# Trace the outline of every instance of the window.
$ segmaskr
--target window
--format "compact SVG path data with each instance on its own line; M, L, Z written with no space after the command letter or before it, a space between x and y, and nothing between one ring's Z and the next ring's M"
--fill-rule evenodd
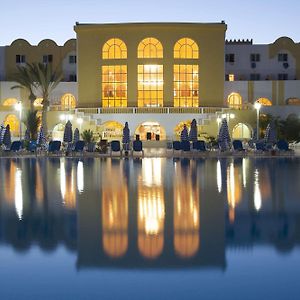
M231 54L226 54L225 57L225 61L230 63L234 63L235 61L235 54L229 53Z
M300 105L300 99L298 98L289 98L286 100L286 104L289 105Z
M279 53L278 56L278 61L281 62L287 62L288 60L288 54L286 53Z
M25 55L16 55L16 62L17 64L26 63L26 59Z
M272 106L272 102L267 98L259 98L256 102L260 103L262 106Z
M174 107L198 107L198 96L199 92L198 85L198 65L174 65Z
M75 74L70 74L69 77L69 81L72 82L76 82L77 80L77 75Z
M17 104L18 102L18 100L14 98L8 98L4 100L2 104L4 106L13 106Z
M138 65L138 107L156 107L163 106L163 65Z
M155 38L147 38L143 40L142 40L138 46L138 58L163 58L163 48L161 42Z
M229 74L228 79L229 77L229 81L235 81L235 75L233 74Z
M104 45L102 49L102 58L105 59L126 59L127 57L127 48L125 43L120 39L116 38L111 38L113 39L109 39Z
M242 107L242 98L240 94L236 93L231 93L228 97L227 101L230 108L234 108L238 109Z
M61 106L68 109L75 108L76 106L76 98L71 93L68 93L64 94L61 98Z
M52 63L53 59L53 55L49 54L51 55L43 55L43 63L47 64L48 63Z
M69 58L69 64L76 64L77 63L77 59L76 55L70 55Z
M253 74L250 74L250 80L252 81L256 81L260 80L260 74L255 73L251 73Z
M174 50L174 58L185 59L198 59L199 57L199 49L197 43L193 40L189 38L182 38L175 43Z
M252 53L251 55L250 53L250 61L253 62L259 62L260 60L260 54L256 53Z
M127 65L112 65L110 66L102 66L102 107L127 107Z
M288 80L288 74L284 73L280 73L279 75L278 73L278 80Z

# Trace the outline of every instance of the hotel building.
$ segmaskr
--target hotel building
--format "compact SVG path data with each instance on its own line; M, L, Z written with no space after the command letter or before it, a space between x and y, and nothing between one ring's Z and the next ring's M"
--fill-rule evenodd
M184 124L189 124L194 117L198 121L198 137L217 136L219 118L228 117L232 138L250 138L255 126L256 113L252 105L258 100L262 105L261 113L270 113L277 116L286 117L292 113L300 114L300 45L285 37L279 38L273 44L255 45L252 40L225 40L227 26L223 21L219 23L139 23L117 24L76 24L74 28L77 36L59 47L53 40L44 40L35 46L22 39L14 40L11 45L0 47L0 122L9 123L14 136L18 136L20 115L14 108L14 104L21 101L24 109L30 106L26 90L10 88L16 84L10 80L18 65L35 62L49 63L63 72L64 79L51 95L48 117L48 127L54 139L61 138L66 118L73 117L73 127L91 128L97 136L106 139L116 139L121 137L124 123L128 121L132 136L138 134L142 140L148 138L164 140L177 138ZM41 98L37 94L36 109L41 109ZM77 126L78 119L84 122Z

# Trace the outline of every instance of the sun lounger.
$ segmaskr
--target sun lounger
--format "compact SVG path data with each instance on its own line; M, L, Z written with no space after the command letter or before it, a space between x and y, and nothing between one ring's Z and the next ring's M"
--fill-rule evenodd
M279 151L291 151L291 148L290 150L289 145L287 141L285 140L279 140L276 145Z
M74 146L74 150L73 148L72 152L77 153L83 153L84 148L85 144L86 143L82 140L80 140L76 142Z
M121 145L120 146L120 141L116 140L112 140L114 141L111 141L110 154L111 157L113 153L119 153L120 155L121 156L122 156Z
M16 152L17 152L21 150L22 146L22 142L20 141L13 141L9 149L5 150L5 152L11 152L9 153Z
M61 142L59 141L50 141L49 143L48 150L48 154L58 154L60 151L61 146Z
M190 142L188 141L181 141L180 146L181 146L181 150L185 152L189 152L191 150L190 146Z
M234 151L242 152L246 151L245 150L241 141L242 140L234 140L232 143Z
M206 152L207 150L205 142L206 141L200 140L196 141L194 141L192 147L194 148L192 149L198 151L202 152Z
M142 141L138 140L134 140L133 143L132 155L135 153L133 152L138 152L142 153L142 156L144 156L144 153Z

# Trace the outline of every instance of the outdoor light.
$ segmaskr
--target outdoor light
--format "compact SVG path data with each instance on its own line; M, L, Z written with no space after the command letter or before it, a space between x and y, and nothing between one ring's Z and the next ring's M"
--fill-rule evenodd
M257 137L256 137L258 141L259 137L259 112L261 108L261 104L259 102L255 102L254 107L256 109L257 113Z
M235 114L231 113L229 117L231 118L229 119L234 119L235 118Z
M22 124L21 126L22 122L21 120L22 118L22 104L23 103L19 102L15 105L15 108L18 112L19 110L19 121L20 119L19 126L19 135L21 141L22 135L22 126L21 128Z
M67 118L66 117L63 113L61 116L60 114L60 120L63 121Z
M72 119L73 121L73 115L69 115L68 114L67 119L71 121Z
M80 127L80 131L81 131L81 127L83 122L83 119L81 118L77 118L77 123L78 123Z
M221 124L222 118L221 117L217 117L217 121L216 119L218 126L218 132L220 128L220 122Z

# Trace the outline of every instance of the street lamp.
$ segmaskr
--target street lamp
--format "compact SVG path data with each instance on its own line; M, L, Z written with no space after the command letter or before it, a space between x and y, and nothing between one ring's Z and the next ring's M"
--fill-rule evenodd
M81 132L81 128L83 121L83 119L81 118L77 118L77 122L79 125L79 126Z
M257 102L255 102L254 107L256 109L257 113L257 125L256 123L257 127L257 140L259 140L259 112L261 108L261 103Z
M22 135L22 119L21 121L22 117L22 104L21 102L17 102L19 103L15 104L15 108L18 112L19 110L19 135L21 141Z

